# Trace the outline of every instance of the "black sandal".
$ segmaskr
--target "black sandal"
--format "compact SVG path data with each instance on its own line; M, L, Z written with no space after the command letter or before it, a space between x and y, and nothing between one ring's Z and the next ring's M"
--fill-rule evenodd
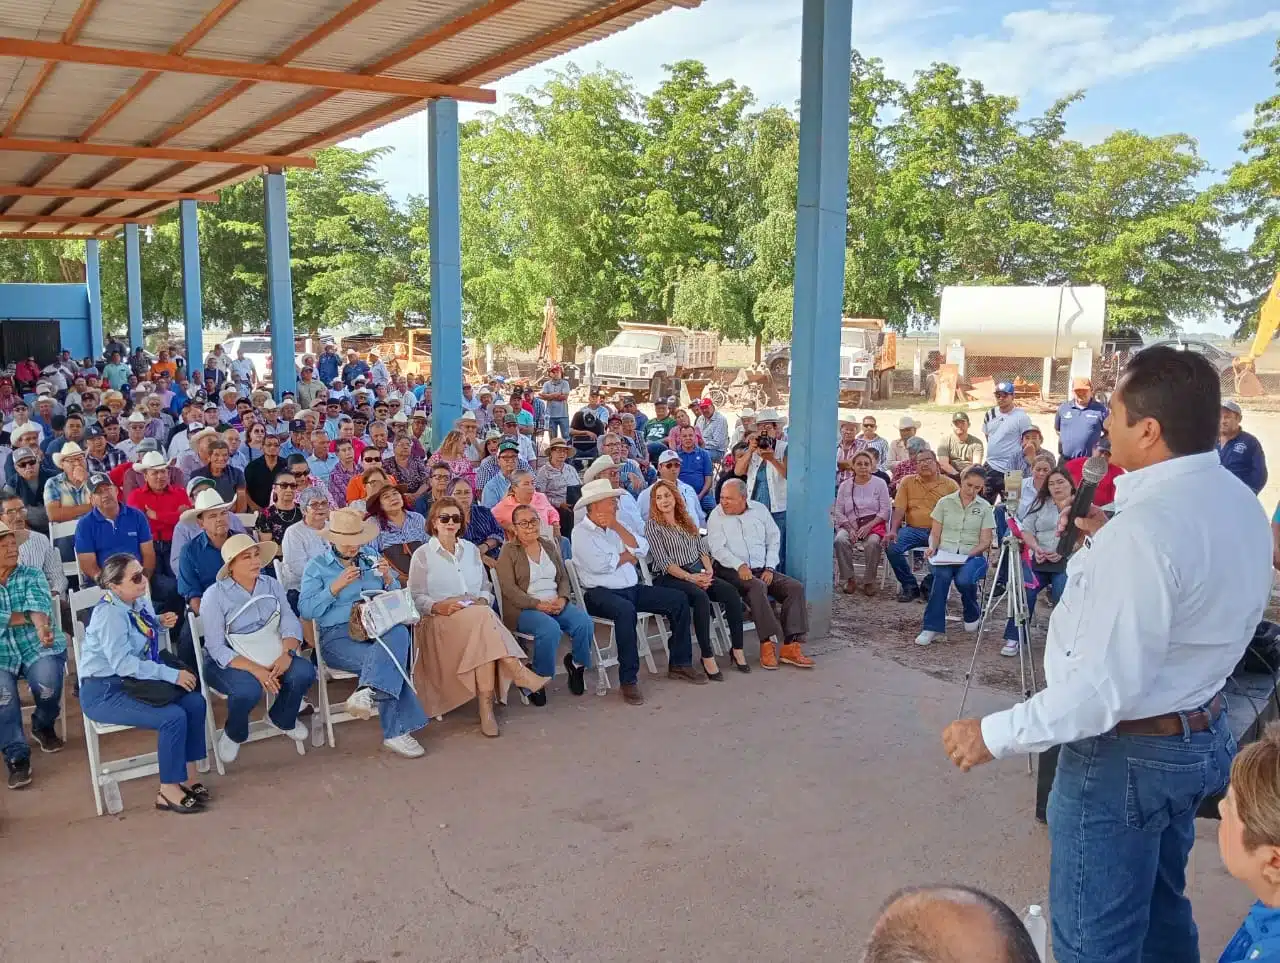
M745 654L744 657L744 661L740 663L733 656L737 654L741 654L743 650L739 649L736 649L731 651L731 663L736 670L743 673L751 673L751 666L745 662Z
M185 792L181 803L174 803L162 794L158 794L155 806L157 810L173 812L179 814L191 814L203 812L204 808L192 793Z
M208 789L201 782L196 782L189 786L183 785L184 791L192 796L203 806L207 806L211 800L211 795Z

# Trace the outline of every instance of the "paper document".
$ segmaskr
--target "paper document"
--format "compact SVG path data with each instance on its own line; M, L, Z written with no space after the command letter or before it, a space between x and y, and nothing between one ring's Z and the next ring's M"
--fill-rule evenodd
M940 550L928 561L935 566L943 566L962 565L969 560L969 556L963 554L942 550Z

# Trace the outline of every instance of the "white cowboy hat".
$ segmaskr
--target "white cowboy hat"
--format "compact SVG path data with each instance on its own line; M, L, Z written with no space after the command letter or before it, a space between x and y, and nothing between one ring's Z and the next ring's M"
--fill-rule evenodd
M125 420L130 423L139 424L145 424L147 421L147 417L140 412L136 411L131 414Z
M56 467L61 468L66 459L85 455L85 452L76 442L72 441L65 444L60 451L53 455L52 459Z
M899 430L914 429L919 429L921 424L909 415L901 417L898 426Z
M361 512L353 509L339 509L331 512L328 527L320 532L320 536L331 543L347 547L354 547L366 544L374 540L379 533L378 524L372 520L365 521Z
M402 411L393 416L391 419L391 424L407 424L409 420L408 416Z
M473 410L467 410L459 419L459 421L472 422L476 422L477 418Z
M40 426L33 422L29 422L25 424L14 428L11 433L11 439L15 442L19 438L29 434L34 434L38 435L40 432ZM23 447L16 445L14 447Z
M269 398L263 402L261 406L263 410L274 410L278 407L276 403L273 399Z
M193 448L202 440L207 438L211 439L215 439L220 437L215 429L211 427L206 427L192 434L189 435L189 445Z
M587 482L582 488L581 495L576 505L585 507L597 502L612 498L619 498L623 493L623 489L615 488L608 479L599 479L594 481Z
M772 408L763 408L755 415L756 423L764 422L779 423L780 419L777 411Z
M261 561L264 567L277 557L278 546L273 542L256 543L248 534L236 534L227 539L221 550L221 556L224 562L215 578L219 580L229 577L231 564L238 556L255 547L259 549Z
M157 451L149 451L144 454L141 459L132 466L135 471L142 473L148 470L168 468L168 462L165 456Z
M613 460L611 456L603 455L595 459L585 471L583 475L584 484L592 481L596 479L605 471L619 467Z
M194 506L181 514L180 522L198 522L201 515L206 511L229 510L233 507L233 503L224 501L215 489L207 489L198 493L194 502Z

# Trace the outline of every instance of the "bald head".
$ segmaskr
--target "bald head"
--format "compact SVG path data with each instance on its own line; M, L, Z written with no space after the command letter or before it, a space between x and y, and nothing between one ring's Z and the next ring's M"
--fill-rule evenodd
M1038 963L1039 957L1027 932L1013 911L1003 902L980 891L964 887L939 886L905 889L892 896L881 912L864 952L863 963Z

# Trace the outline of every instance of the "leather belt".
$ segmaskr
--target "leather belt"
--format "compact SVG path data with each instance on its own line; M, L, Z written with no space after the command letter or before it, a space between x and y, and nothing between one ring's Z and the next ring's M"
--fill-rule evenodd
M1221 714L1226 704L1220 692L1210 702L1206 708L1183 713L1170 713L1143 719L1123 721L1117 724L1114 731L1118 734L1152 736L1175 736L1184 734L1183 720L1185 716L1187 729L1194 733L1208 730Z

